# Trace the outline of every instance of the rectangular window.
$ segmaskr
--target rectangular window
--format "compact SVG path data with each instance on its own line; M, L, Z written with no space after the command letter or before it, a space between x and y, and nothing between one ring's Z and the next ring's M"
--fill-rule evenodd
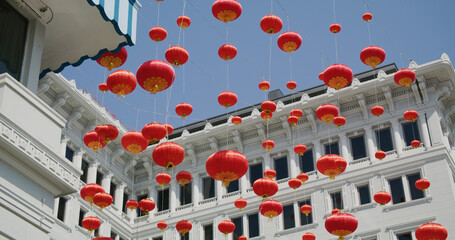
M409 231L408 233L397 234L397 240L413 240L412 235Z
M276 174L276 180L284 179L289 177L288 172L288 164L287 157L285 156L280 158L274 159L274 163Z
M189 235L191 234L185 234L185 235L180 237L180 240L189 240Z
M213 240L213 226L211 223L210 225L206 225L202 228L204 228L204 240Z
M249 237L251 238L259 236L259 218L258 213L254 213L256 214L252 214L248 215L248 219Z
M332 209L338 209L342 210L344 208L343 205L343 201L341 191L337 192L330 193L330 195L332 203Z
M405 198L403 186L401 177L400 177L393 179L389 180L389 183L391 191L392 199L392 203L395 204L403 202L405 202Z
M123 194L123 198L122 211L125 213L127 213L127 209L129 208L126 208L126 203L129 199L129 195L126 193Z
M339 155L340 154L339 151L339 147L338 142L332 142L334 143L326 144L325 145L325 154L335 154Z
M115 239L118 235L114 232L111 231L110 238Z
M303 226L308 224L312 224L313 223L312 212L309 213L308 216L307 216L299 211L300 213L301 225ZM299 208L306 204L311 206L311 201L312 200L308 199L301 202L299 202Z
M303 156L299 156L300 160L300 164L301 172L307 173L315 170L314 164L314 160L312 148L306 151L306 152Z
M228 187L227 188L227 193L229 193L239 191L239 180L234 180L236 181L232 181L230 182Z
M102 185L103 173L102 173L98 171L97 170L96 179L96 184L101 185Z
M358 192L359 196L360 204L361 205L367 204L371 202L370 194L369 185L365 185L357 187Z
M364 158L367 156L365 144L365 140L363 135L359 136L358 136L350 138L351 142L351 147L353 160Z
M66 147L65 158L68 159L70 161L72 161L74 153L74 151L70 148L68 146Z
M82 227L82 220L84 219L86 212L84 210L80 209L79 214L78 225Z
M191 182L184 185L185 186L180 186L180 204L181 206L192 203L192 184Z
M418 140L421 141L419 130L417 123L418 122L407 122L402 124L404 136L404 141L405 139L406 146L410 146L412 141L414 140Z
M293 204L282 207L284 208L283 209L283 216L284 230L292 228L296 227L295 226L295 219L294 208Z
M202 179L203 185L203 199L207 199L215 197L215 183L213 178L209 177L206 177Z
M235 229L233 233L233 240L238 240L239 237L243 235L243 224L242 217L237 217L239 218L234 218L231 220L235 225Z
M415 182L420 179L421 179L421 177L420 173L415 173L417 174L413 174L407 175L407 179L409 184L409 187L411 195L411 199L413 200L417 199L424 198L424 193L423 191L416 188L415 186Z
M110 188L110 193L108 193L112 196L113 200L113 204L115 201L115 192L117 188L117 185L111 181Z
M159 190L158 191L158 202L157 200L158 206L158 211L162 211L170 209L169 208L169 188L165 188L167 189Z
M258 179L263 177L263 170L262 163L258 163L260 164L251 165L249 166L250 184L252 186L254 182Z
M147 198L149 196L146 194L144 195L137 196L137 201L138 203L142 200ZM136 208L137 214L137 216L142 216L142 211L138 208Z
M64 222L64 218L65 212L66 207L67 199L63 197L60 197L59 200L57 212L57 218L63 222Z
M94 231L94 236L99 236L99 228Z
M161 237L155 237L151 239L153 240L163 240L163 237L159 236Z
M383 151L386 152L390 151L394 149L390 128L384 128L386 129L377 130L375 131L376 135L376 141L378 144L378 149Z
M81 169L83 173L82 174L79 179L85 183L87 182L87 176L89 165L88 161L82 160Z

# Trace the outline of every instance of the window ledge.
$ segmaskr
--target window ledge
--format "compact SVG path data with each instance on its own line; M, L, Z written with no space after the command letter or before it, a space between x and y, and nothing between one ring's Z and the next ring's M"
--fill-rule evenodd
M304 231L310 229L315 229L317 228L319 224L317 222L313 222L313 223L305 225L292 228L280 231L279 231L273 236L276 237L280 237L281 235L285 235L291 233Z
M255 237L249 238L251 240L264 240L265 238L265 236L259 236Z
M390 211L403 208L405 207L409 207L425 203L430 203L432 200L432 196L428 196L420 199L409 201L397 204L389 205L383 207L383 211L387 212Z
M377 205L378 204L374 202L370 202L372 203L365 204L358 206L353 207L348 210L350 212L355 212L371 208L375 208Z
M71 227L70 227L65 223L59 219L56 218L55 223L63 229L67 231L69 233L73 232L72 231Z

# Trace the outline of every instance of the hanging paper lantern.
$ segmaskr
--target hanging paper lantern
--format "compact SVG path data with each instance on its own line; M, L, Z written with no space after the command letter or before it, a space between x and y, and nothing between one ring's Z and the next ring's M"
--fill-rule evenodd
M95 131L98 135L102 142L106 144L111 141L115 140L118 137L119 133L117 127L107 124L105 125L100 125L95 127Z
M288 183L289 187L293 188L291 189L296 189L300 187L302 183L299 179L295 178L293 178L289 180Z
M370 13L364 13L362 17L364 21L368 22L372 20L373 15Z
M331 212L332 215L335 214L342 212L340 209L335 208L335 210L334 208Z
M381 106L377 105L371 108L371 113L376 116L378 117L381 116L384 112L384 108Z
M338 116L333 119L333 123L338 127L339 127L343 126L346 122L346 119L342 116Z
M94 230L95 230L99 228L101 224L101 222L98 218L93 216L88 216L90 217L86 217L82 220L81 224L83 228L88 230L90 235Z
M242 122L242 118L239 116L235 116L231 118L231 122L236 125L238 125Z
M139 203L135 200L128 200L126 203L126 207L131 210L135 210L138 207Z
M226 108L233 106L237 103L237 95L234 93L229 91L225 91L218 95L218 101L220 105L225 107Z
M165 221L161 221L157 223L157 227L161 230L159 231L164 231L164 229L166 229L168 225L167 224Z
M307 147L306 146L302 144L299 144L294 147L294 152L300 155L301 156L303 156L306 151L307 151Z
M430 187L430 181L426 179L420 179L415 182L415 187L420 190L424 191Z
M206 170L209 175L214 179L222 182L225 187L229 186L230 181L234 181L242 177L247 172L248 168L248 161L246 157L241 153L237 151L231 150L224 150L216 152L209 157L206 162Z
M321 72L318 76L318 78L322 81L324 81L324 72Z
M414 122L415 122L416 118L418 117L418 113L414 110L409 110L404 113L404 118L409 121Z
M147 148L148 144L148 140L144 138L141 132L137 131L131 131L124 134L121 140L121 143L124 148L125 149L130 152L134 154L136 154L143 151Z
M193 109L193 108L190 104L186 103L181 103L176 106L175 111L177 114L177 115L181 116L182 119L185 119L185 117L190 115L192 113Z
M360 56L361 61L365 64L372 67L373 69L377 67L376 66L381 64L385 59L386 55L385 51L381 48L377 46L368 46L361 51Z
M268 121L272 118L273 114L274 113L271 113L261 112L261 118L263 118L263 119Z
M318 107L316 111L316 115L318 119L327 123L328 124L337 116L338 116L339 111L337 107L331 104L324 104L319 107Z
M165 142L160 144L154 149L152 153L152 157L155 163L159 165L159 166L166 167L166 169L172 168L172 169L183 161L185 155L183 147L176 143L172 142Z
M138 69L136 74L139 85L144 89L154 94L158 92L162 91L170 87L173 83L175 79L175 72L171 65L161 60L149 60L151 61L144 62Z
M415 235L417 239L418 240L446 240L448 236L448 232L446 228L443 225L435 223L427 223L420 226L416 229Z
M166 136L170 135L171 134L172 134L174 129L173 129L172 125L168 124L163 124L164 128L165 126L166 132Z
M273 196L277 193L278 189L278 184L273 180L269 178L261 178L256 180L253 184L253 190L257 196L264 198L263 199L263 200L267 199L269 197Z
M308 214L311 213L312 209L311 205L305 204L306 205L302 205L300 209L301 212L306 216L310 215Z
M188 183L192 180L192 176L191 173L190 173L186 171L180 171L176 176L176 180L179 182L181 186L183 186Z
M300 119L303 115L303 111L300 109L293 109L290 113L291 116L294 116Z
M292 91L297 87L297 83L294 81L288 81L286 85L287 88L291 91Z
M100 185L93 183L91 183L86 185L81 189L80 194L82 198L83 199L88 202L93 203L93 196L98 193L103 193L106 191Z
M382 205L384 205L390 202L392 198L390 194L389 193L384 191L380 191L380 192L375 193L374 197L374 201L379 204Z
M269 34L273 34L277 33L281 30L283 26L283 22L282 21L278 16L274 15L267 15L261 19L260 24L261 29L265 32Z
M420 146L421 142L418 140L414 140L411 142L411 146L414 148L418 148Z
M309 178L308 174L304 173L302 173L298 175L297 178L298 179L302 182L303 185Z
M133 73L130 72L125 70L117 70L109 75L107 79L106 83L110 91L113 93L123 97L128 94L134 91L135 87L136 89L137 82L136 78Z
M327 176L330 176L330 179L335 179L335 176L340 174L343 173L347 165L347 164L346 160L342 157L338 155L334 154L327 154L318 159L317 164L317 168L320 173Z
M164 125L159 123L153 122L146 125L142 128L142 134L145 139L149 141L150 144L153 144L162 139L166 136L166 129Z
M138 206L140 210L141 210L143 215L146 215L155 208L155 202L153 200L146 198L148 199L143 199L140 201Z
M179 16L177 19L177 25L182 28L185 29L191 25L191 19L189 17L185 16Z
M235 200L234 204L236 208L237 207L239 210L243 210L247 205L247 201L244 199L240 198L240 199Z
M406 68L402 69L399 70L399 71L395 73L394 78L395 81L398 85L408 87L415 81L416 75L414 71L410 69Z
M247 240L247 237L243 236L241 236L237 239L240 240Z
M386 157L386 153L384 151L380 150L375 153L375 157L380 160L384 159Z
M275 103L273 101L268 100L264 101L261 105L261 108L263 112L267 113L271 113L275 112L277 107Z
M175 66L178 66L183 65L187 62L189 58L189 54L185 48L178 46L171 46L173 47L169 47L165 52L165 57L168 62Z
M298 120L298 117L293 116L289 116L288 119L288 123L292 125L292 126L296 126L298 122L299 118Z
M96 60L98 64L106 68L110 71L114 68L117 68L123 65L127 59L128 53L127 55L127 50L123 46L119 51L115 53L111 52L107 52L103 54Z
M218 228L220 232L224 234L226 236L230 233L232 233L235 229L235 225L232 221L226 220L224 220L218 224Z
M100 210L111 205L113 201L113 199L111 195L107 193L98 193L93 196L93 203L100 208Z
M261 81L258 86L260 90L265 91L269 90L270 86L270 83L267 81Z
M271 219L281 214L283 210L283 207L281 203L275 200L266 200L261 203L259 208L262 215Z
M325 222L325 227L328 232L333 235L338 236L339 236L339 240L343 240L345 236L346 236L352 233L356 230L358 225L358 221L353 215L346 213L338 213L332 215L328 217L327 218Z
M192 229L192 223L187 220L181 220L176 224L176 228L179 233L183 236Z
M164 28L160 27L153 27L149 32L149 37L154 41L159 42L165 40L167 36L167 32Z
M226 45L223 45L219 48L218 53L219 57L224 60L230 60L235 58L237 54L237 50L235 46L228 44L224 44Z
M98 87L100 91L104 93L108 91L109 89L108 85L106 84L108 83L100 83Z
M234 0L218 0L213 3L212 8L212 14L213 14L215 18L226 23L230 21L236 20L241 14L242 12L242 7L240 3L238 1Z
M171 179L171 176L167 173L161 173L157 174L155 178L157 182L158 183L159 183L161 187L162 187L170 183Z
M264 177L271 179L275 178L276 176L276 171L272 169L268 169L264 171L264 174L263 172Z
M281 34L278 38L277 42L280 49L286 52L293 52L299 49L301 45L302 41L302 40L301 36L297 33L295 32L289 31Z
M335 33L337 33L341 31L341 25L340 25L336 23L335 23L331 25L329 29L330 29L330 32Z
M102 148L102 144L100 138L96 132L95 131L91 131L85 134L83 139L84 143L87 147L91 149L95 152L99 152L97 151Z
M263 148L269 152L274 148L275 144L273 140L265 140L262 144Z
M329 87L333 88L337 90L341 89L349 85L351 82L353 78L353 74L351 69L347 66L342 64L334 64L330 66L324 71L323 78L324 83Z
M312 233L308 232L306 233L302 236L302 240L316 240L316 236Z

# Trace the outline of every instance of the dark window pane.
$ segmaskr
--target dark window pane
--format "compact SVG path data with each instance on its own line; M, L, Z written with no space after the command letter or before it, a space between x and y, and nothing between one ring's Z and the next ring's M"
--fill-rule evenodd
M405 202L405 198L403 186L401 177L398 178L389 180L389 184L391 189L392 200L393 204L402 203L400 202Z
M295 220L294 207L293 205L283 206L283 215L284 229L288 229L296 227L295 226Z
M364 185L366 186L362 186L358 187L358 191L360 200L360 205L362 205L370 203L371 201L369 187L369 185Z
M248 219L249 235L250 238L254 237L259 236L259 217L257 212L256 214L254 214L248 215Z
M74 152L71 148L67 147L66 146L65 158L69 160L70 161L72 161L74 153Z
M180 186L180 205L184 205L192 203L192 186L191 182L184 185L185 186Z
M233 238L234 240L238 240L239 237L243 235L243 224L242 217L238 217L240 218L235 218L231 220L235 225L235 229L233 233Z
M236 181L231 181L229 184L229 185L227 189L227 193L236 192L234 191L239 191L239 180L234 180Z
M314 165L314 160L313 153L312 149L308 150L307 150L305 154L303 156L299 156L300 160L301 173L302 172L310 172L315 170Z
M214 197L215 197L215 184L214 179L213 179L210 177L206 177L204 178L203 179L203 197L204 199L208 199Z
M163 238L161 237L156 237L152 238L152 240L163 240Z
M100 185L102 184L103 174L101 172L97 171L96 178L96 184Z
M309 213L308 216L300 212L300 208L299 210L300 214L301 224L302 226L305 225L313 223L312 212ZM306 204L311 206L311 201L312 200L309 199L299 202L299 208L301 207Z
M168 210L169 208L169 188L161 190L158 191L158 201L157 199L158 205L158 211Z
M138 203L142 200L147 198L149 196L146 194L144 195L137 196L137 201ZM136 208L137 214L138 216L142 216L142 211L138 208L140 207Z
M411 233L406 233L402 234L397 234L397 240L412 240L412 237Z
M285 179L283 178L288 178L288 166L287 157L282 157L274 160L275 166L276 176L276 180Z
M417 174L407 175L407 177L411 194L411 198L412 200L419 199L424 197L424 193L423 191L416 188L415 186L415 182L420 179L421 179L420 173L415 173Z
M108 193L112 196L113 200L113 204L115 201L115 192L117 188L117 185L111 181L110 188L110 193Z
M404 138L406 145L406 146L410 146L412 141L414 140L418 140L421 141L419 130L417 123L418 122L408 122L401 125L403 126Z
M125 192L123 196L123 200L122 211L125 213L127 213L127 209L129 208L126 208L126 203L129 199L129 195L126 193Z
M213 225L209 224L211 225L205 225L204 228L204 240L213 240Z
M363 158L367 156L366 151L364 136L362 135L363 136L359 136L351 138L351 143L352 155L354 160Z
M188 233L186 234L185 235L180 237L180 240L189 240L189 235L191 234Z
M342 210L343 208L343 202L341 192L336 192L334 193L330 193L331 198L332 202L332 205L333 209L338 209Z
M117 236L117 234L111 231L110 238L115 239Z
M80 210L79 214L79 218L78 225L82 227L82 220L84 219L85 215L85 211L81 210Z
M94 231L94 236L99 236L99 228Z
M89 164L84 160L83 160L81 165L81 169L83 173L80 177L80 180L84 182L85 184L87 181L87 174L89 166Z
M339 147L338 142L332 142L334 143L326 144L325 147L325 154L335 154L339 155L340 154L339 151Z
M394 149L390 128L384 128L386 129L377 130L375 131L376 135L376 140L378 144L378 149L383 151L385 152L390 151Z
M57 213L57 218L63 222L64 220L64 216L66 207L67 199L63 197L60 197L59 200L58 208Z
M250 175L250 182L251 186L252 186L254 182L258 179L263 177L263 170L262 163L254 165L252 165L249 167Z

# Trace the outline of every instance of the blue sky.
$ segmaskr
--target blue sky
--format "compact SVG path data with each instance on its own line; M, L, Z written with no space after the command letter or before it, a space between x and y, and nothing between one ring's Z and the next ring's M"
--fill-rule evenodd
M217 101L218 94L227 90L226 69L226 62L219 58L217 52L219 47L226 43L226 24L214 18L211 12L212 1L200 0L186 0L185 15L190 17L192 21L191 26L184 30L184 42L181 32L180 43L189 51L190 59L184 66L176 68L176 79L171 89L151 95L138 85L135 91L122 99L109 92L104 94L98 91L98 84L105 81L109 73L94 61L88 60L78 67L67 67L62 73L67 79L76 79L77 85L89 92L96 98L130 130L140 130L144 124L155 121L164 123L166 108L169 104L169 117L167 121L175 127L212 117L227 112ZM265 100L265 94L256 87L261 80L271 81L271 90L279 88L286 94L290 93L285 86L290 79L289 55L278 48L276 40L280 33L289 30L298 32L304 38L301 48L292 54L292 76L298 85L296 90L306 89L324 83L318 79L318 74L328 66L335 63L335 52L334 35L327 30L334 21L332 0L273 0L273 14L277 15L283 20L284 26L281 32L272 36L272 76L269 80L269 48L270 36L260 30L259 23L262 17L271 13L271 0L239 0L243 8L242 15L236 20L228 24L229 32L229 42L238 48L238 56L229 62L229 90L235 92L239 99L238 104L228 110L239 109ZM443 52L455 59L455 49L452 11L455 7L455 1L447 0L426 1L422 0L365 0L375 17L371 23L372 43L383 48L386 52L385 64L395 62L399 68L407 67L410 58L419 64L438 59ZM164 53L169 46L177 45L179 41L179 29L175 20L183 13L184 0L166 0L160 3L160 26L167 28L168 36L166 40L158 43L158 52L156 52L156 43L149 39L148 33L151 28L157 25L157 1L143 0L138 19L138 34L135 47L128 47L128 60L121 68L135 73L143 62L154 59L157 53L158 59L165 60ZM360 51L369 44L367 25L360 16L366 11L362 0L335 0L336 20L342 27L341 32L337 34L339 63L347 65L356 73L369 70L359 59ZM185 120L179 119L174 110L175 106L182 102L189 102L193 107L193 113Z

